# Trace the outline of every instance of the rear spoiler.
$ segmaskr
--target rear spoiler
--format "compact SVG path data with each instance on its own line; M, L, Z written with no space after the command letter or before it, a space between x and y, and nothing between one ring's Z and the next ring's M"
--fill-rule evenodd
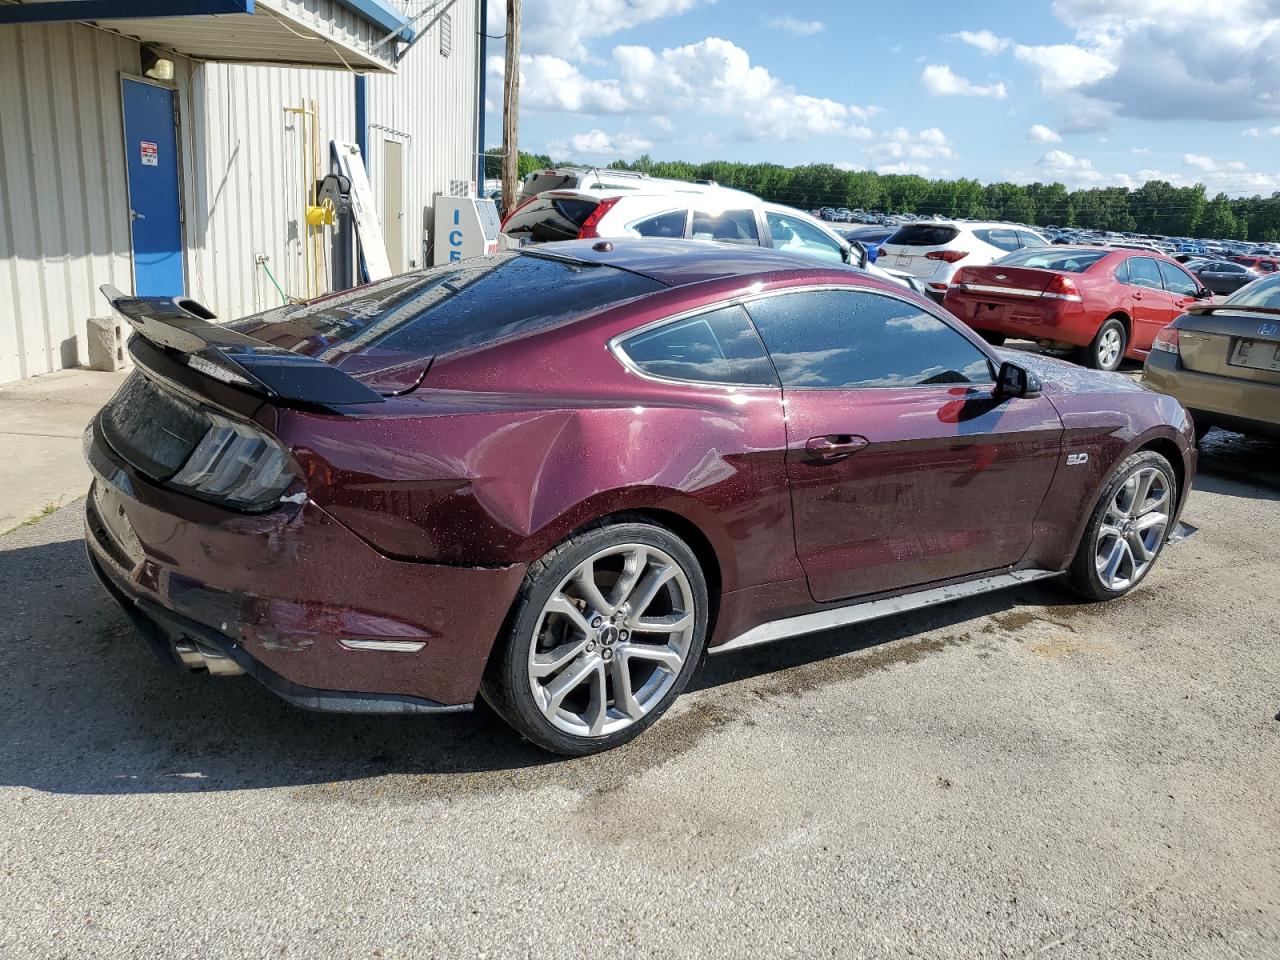
M1249 306L1241 304L1217 303L1213 304L1199 304L1188 307L1186 313L1194 315L1208 315L1219 312L1229 311L1262 314L1272 316L1280 316L1280 307Z
M383 402L383 396L336 367L315 358L293 353L212 322L217 316L202 304L189 298L137 297L128 295L106 283L100 289L115 310L123 316L140 336L160 347L185 355L187 365L198 372L274 399L321 406L331 406Z

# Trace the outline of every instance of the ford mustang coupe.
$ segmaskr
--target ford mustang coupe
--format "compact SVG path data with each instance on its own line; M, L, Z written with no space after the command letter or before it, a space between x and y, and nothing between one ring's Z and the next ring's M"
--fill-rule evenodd
M1117 376L993 348L928 300L855 269L771 251L700 242L633 239L552 244L408 274L222 326L198 302L106 294L137 330L129 346L138 368L88 428L84 447L95 477L85 509L90 565L156 651L175 666L217 674L248 673L295 705L347 713L468 710L481 696L521 734L550 751L580 755L620 745L651 725L683 689L706 651L728 651L1055 576L1093 600L1120 597L1143 580L1174 533L1196 468L1193 425L1179 403Z

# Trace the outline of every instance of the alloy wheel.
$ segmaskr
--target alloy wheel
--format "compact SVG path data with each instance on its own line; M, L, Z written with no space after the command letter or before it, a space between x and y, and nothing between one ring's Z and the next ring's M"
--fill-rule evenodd
M695 625L694 594L687 574L669 554L650 545L627 543L603 549L578 564L549 596L538 618L528 656L528 678L534 701L548 722L561 731L577 736L604 737L634 724L662 702L678 677L693 645Z
M1113 326L1101 332L1096 347L1099 369L1110 370L1118 366L1123 345L1121 332Z
M1147 571L1160 549L1170 521L1171 486L1165 474L1156 467L1146 467L1134 472L1117 491L1108 505L1098 532L1095 551L1095 564L1099 580L1109 591L1121 592L1137 582Z

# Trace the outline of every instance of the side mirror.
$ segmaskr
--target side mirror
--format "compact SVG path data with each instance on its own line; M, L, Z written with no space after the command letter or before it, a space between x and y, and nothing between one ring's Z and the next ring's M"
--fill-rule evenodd
M1195 295L1196 299L1206 300L1213 300L1214 294L1207 288L1201 287Z
M865 247L860 241L855 240L850 243L850 262L862 269L866 269L869 262L869 255Z
M996 389L996 396L1001 399L1018 398L1031 398L1039 396L1042 390L1042 383L1035 374L1016 364L1006 361L1001 364L998 375Z

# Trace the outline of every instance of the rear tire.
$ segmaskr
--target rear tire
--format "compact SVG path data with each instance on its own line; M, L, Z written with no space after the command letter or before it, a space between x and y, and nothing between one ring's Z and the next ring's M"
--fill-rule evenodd
M1168 460L1156 452L1148 450L1136 453L1121 463L1107 483L1091 517L1069 570L1068 581L1073 589L1092 600L1109 600L1123 596L1140 583L1154 566L1170 530L1178 496L1176 476Z
M1106 320L1099 329L1092 343L1084 351L1084 364L1094 369L1110 372L1117 370L1121 364L1128 346L1128 336L1123 322L1114 316Z
M1198 447L1201 444L1205 437L1214 427L1209 424L1204 424L1197 422L1195 425L1195 441Z
M578 757L607 750L633 739L655 722L686 686L704 652L709 606L705 577L692 550L671 531L647 522L607 522L569 538L530 567L508 620L509 630L491 657L482 684L482 695L492 708L527 739L550 752Z

